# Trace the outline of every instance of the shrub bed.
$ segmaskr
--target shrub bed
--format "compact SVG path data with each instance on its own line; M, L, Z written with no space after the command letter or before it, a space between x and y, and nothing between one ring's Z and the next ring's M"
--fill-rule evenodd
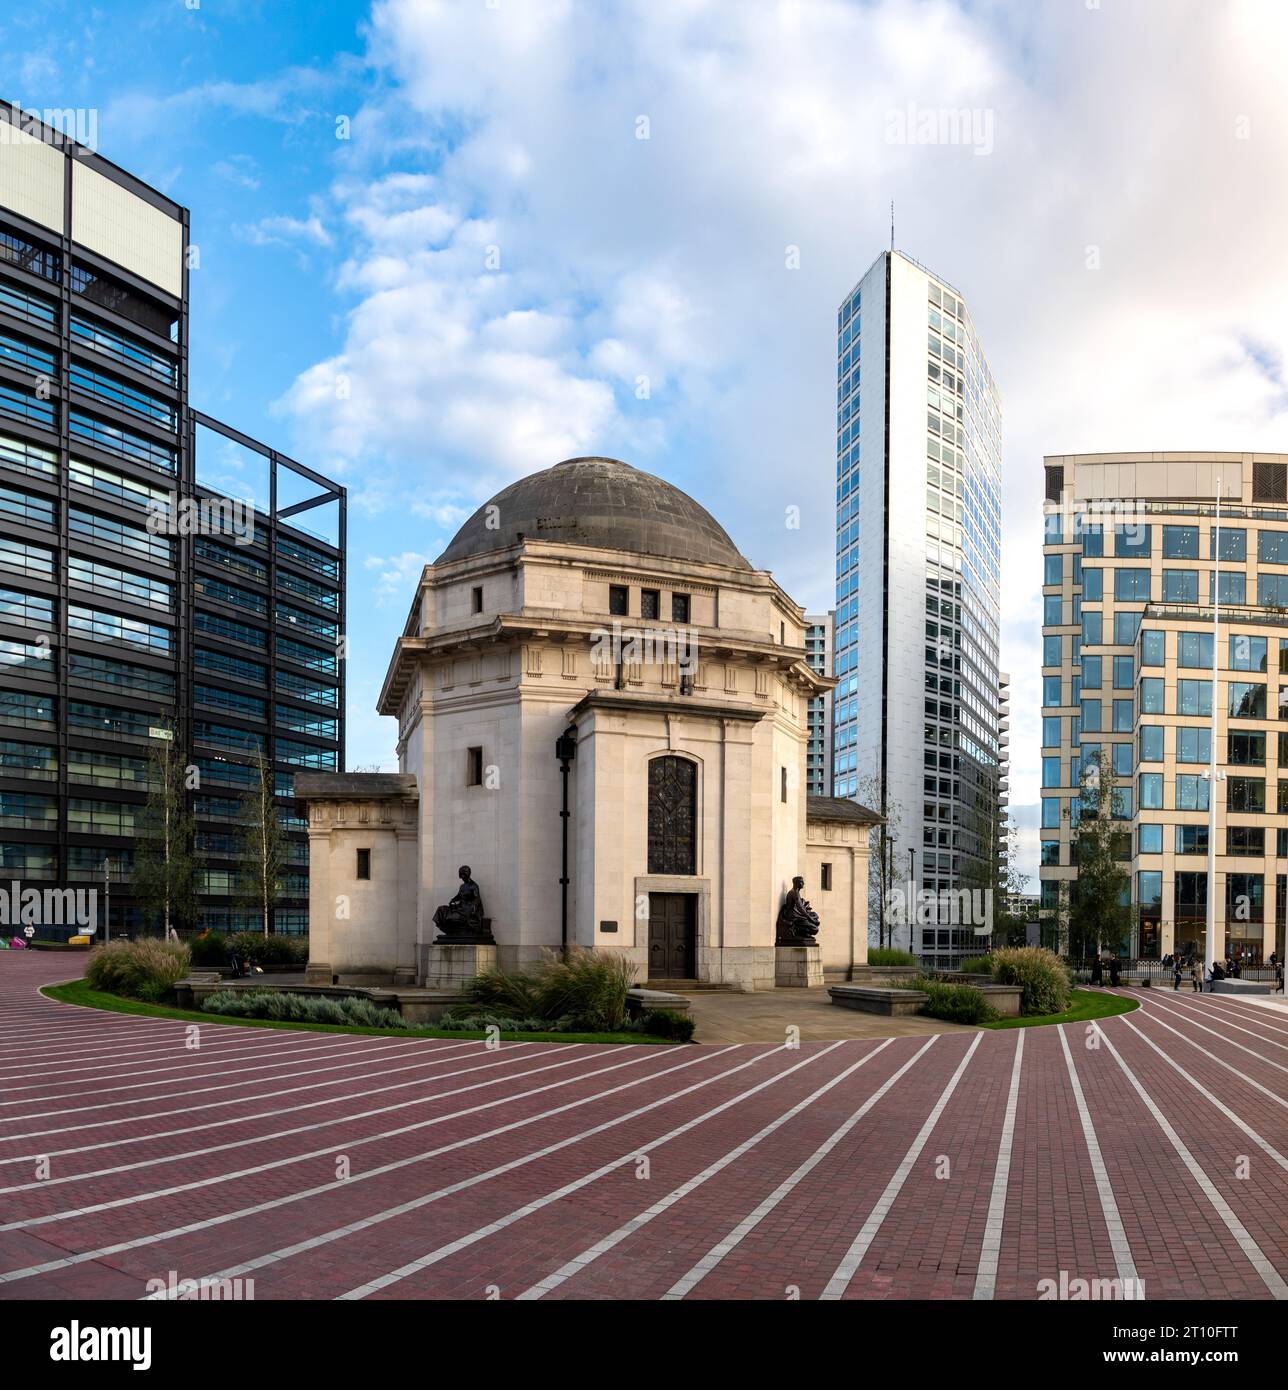
M877 947L869 949L868 958L868 964L875 966L898 967L908 967L917 965L916 958L911 952L892 948Z
M243 958L264 969L302 967L308 963L308 936L291 936L250 932L228 933L210 931L194 936L191 942L191 958L194 966L227 966L229 947L235 944Z
M1026 1016L1062 1013L1070 1007L1071 985L1069 973L1061 960L1051 951L1038 947L999 949L993 953L993 976L996 983L1021 986L1021 1014Z
M354 1024L393 1029L407 1028L406 1021L398 1011L378 1007L368 999L353 997L330 998L325 996L304 995L268 990L226 990L208 995L201 1003L201 1011L213 1014L280 1021L338 1024Z
M982 974L993 975L993 956L985 954L981 956L964 958L961 964L959 973L966 974Z
M123 940L109 943L93 950L86 963L85 977L93 989L156 1004L172 998L175 983L187 974L190 962L190 951L183 944L144 938L135 941Z
M921 1013L946 1021L964 1024L981 1024L993 1020L997 1015L980 991L968 985L951 984L923 979L917 987L924 991L928 997Z
M639 1021L641 1031L649 1035L687 1043L692 1040L696 1027L695 1020L688 1016L671 1010L655 1010L645 1013Z
M572 950L566 960L550 952L533 973L493 970L481 974L468 983L465 991L476 1015L489 1014L495 1019L518 1020L540 1020L545 1031L621 1032L627 1024L627 995L636 969L625 957Z

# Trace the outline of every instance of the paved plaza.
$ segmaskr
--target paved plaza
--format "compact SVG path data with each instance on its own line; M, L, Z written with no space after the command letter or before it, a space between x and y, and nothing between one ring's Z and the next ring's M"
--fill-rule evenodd
M1041 1281L1141 1281L1146 1298L1270 1299L1288 1294L1288 1011L1249 1000L1141 990L1141 1009L1092 1025L804 1041L797 1047L735 1042L678 1047L505 1044L319 1034L145 1019L74 1008L43 999L37 987L73 974L67 959L14 951L0 961L0 1299L135 1299L186 1280L241 1278L255 1298L1038 1298Z

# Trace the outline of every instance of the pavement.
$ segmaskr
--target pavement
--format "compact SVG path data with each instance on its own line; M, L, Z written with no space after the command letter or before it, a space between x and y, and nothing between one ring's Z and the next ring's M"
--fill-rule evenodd
M703 1044L758 1042L785 1043L788 1028L796 1030L794 1036L801 1041L827 1041L845 1038L863 1039L927 1035L946 1032L973 1033L973 1028L916 1015L898 1017L873 1014L832 1005L826 988L780 989L747 994L715 990L696 990L685 993L690 1002L689 1015L696 1021L696 1038Z
M36 989L67 974L67 962L15 951L0 958L0 1299L159 1299L217 1280L225 1297L344 1299L745 1299L1036 1298L1082 1278L1153 1299L1288 1298L1288 1016L1239 998L1141 991L1141 1009L1094 1024L813 1041L672 1047L505 1044L265 1030L118 1015L55 1004Z

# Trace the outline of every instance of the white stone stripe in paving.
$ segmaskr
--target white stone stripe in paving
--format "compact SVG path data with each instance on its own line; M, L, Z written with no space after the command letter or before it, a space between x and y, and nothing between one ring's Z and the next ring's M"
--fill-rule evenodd
M843 1039L828 1046L777 1074L703 1112L642 1145L635 1146L590 1172L426 1254L339 1296L339 1301L355 1301L392 1286L577 1192L603 1177L702 1125L845 1044ZM476 1183L477 1179L469 1179L430 1197L435 1200Z
M34 1216L0 1224L0 1232L48 1225L122 1207L132 1207L147 1202L254 1176L321 1158L332 1158L337 1146L332 1144L325 1147L183 1184L128 1195L82 1207ZM585 1073L524 1092L501 1097L483 1104L367 1136L346 1138L342 1143L346 1151L396 1138L548 1090L572 1084L598 1072ZM645 1048L634 1058L599 1071L608 1071L637 1064L647 1059L649 1049ZM320 1124L301 1127L301 1132L326 1127ZM646 1077L632 1084L642 1084L650 1078ZM145 1165L126 1165L131 1168Z
M662 1296L664 1301L675 1301L683 1298L759 1225L798 1185L803 1179L827 1157L855 1126L921 1058L938 1039L939 1035L933 1035L834 1131L815 1152L806 1159L721 1240L714 1245L695 1265Z
M1257 1081L1249 1077L1235 1065L1211 1052L1200 1043L1157 1016L1156 1012L1143 1010L1139 1012L1140 1017L1172 1033L1215 1063L1230 1072L1244 1084L1253 1088L1281 1107L1288 1109L1288 1101Z
M1264 1029L1250 1028L1244 1025L1251 1021L1241 1014L1234 1014L1228 1010L1200 1006L1195 998L1188 1001L1176 1001L1182 1005L1181 1011L1192 1017L1205 1017L1211 1019L1217 1019L1228 1028L1245 1035L1250 1036L1267 1046L1276 1048L1282 1051L1288 1051L1288 1041L1279 1041L1269 1036Z
M1137 1275L1130 1247L1108 1176L1094 1126L1068 1044L1066 1025L1060 1025L1057 1029L1086 1145L1102 1211L1113 1252L1118 1277L1124 1288L1135 1288Z
M973 1293L973 1300L991 1300L994 1296L1002 1239L1007 1199L1026 1030L1020 1027L1017 1031L1017 1042L985 1227Z
M575 1043L534 1051L520 1058L509 1052L493 1061L431 1076L421 1075L380 1087L364 1086L359 1096L348 1095L315 1100L245 1115L232 1116L180 1128L115 1137L94 1143L59 1149L43 1149L38 1153L0 1159L0 1166L30 1161L38 1157L49 1159L166 1138L265 1119L276 1119L283 1115L323 1105L338 1105L414 1085L423 1085L498 1066L506 1066L506 1075L488 1084L498 1084L514 1076L532 1073L511 1071L510 1062L533 1061L575 1048ZM428 1067L442 1063L423 1062L372 1072L363 1078L365 1083L380 1077L407 1071L425 1072ZM335 1082L325 1082L276 1092L260 1093L252 1098L256 1103L280 1095L293 1095L319 1087L334 1086ZM539 1070L575 1065L579 1059L575 1057ZM0 1144L39 1136L12 1135L0 1139ZM140 1117L103 1123L137 1123L154 1117ZM419 1097L427 1103L438 1098L432 1091ZM171 1112L186 1115L203 1106Z
M1184 1068L1166 1053L1137 1026L1124 1016L1119 1018L1174 1070L1239 1129L1273 1159L1282 1168L1288 1171L1288 1160L1263 1137L1220 1100L1202 1083L1197 1080Z
M94 1112L139 1106L158 1101L165 1102L230 1090L237 1091L238 1095L196 1106L185 1106L178 1110L142 1113L111 1120L91 1120L41 1132L55 1133L151 1119L218 1106L251 1103L261 1095L237 1080L213 1085L203 1085L146 1096L133 1096L95 1104L0 1117L0 1125L20 1124L33 1120L90 1114ZM294 1081L300 1077L347 1071L356 1066L368 1065L372 1058L333 1062L329 1066L313 1067L277 1077L260 1078L258 1084L271 1084L277 1079ZM381 1055L390 1057L415 1055L418 1049L410 1047ZM316 1085L332 1086L345 1084L354 1078L340 1076ZM312 1054L310 1060L315 1061L332 1054ZM292 1087L290 1091L307 1089L312 1087ZM176 1082L157 1083L174 1087ZM10 1137L0 1134L0 1143ZM428 1062L424 1065L438 1065L442 1062ZM292 1092L285 1091L268 1094L286 1094ZM438 1052L426 1056L440 1057Z
M0 1273L0 1285L202 1232L342 1189L350 1189L354 1184L381 1177L455 1150L479 1143L656 1079L662 1075L691 1066L734 1049L734 1044L624 1084L453 1143L396 1160L350 1176L321 1184L197 1221L21 1269ZM244 1175L231 1173L188 1186L202 1187ZM634 1064L624 1061L582 1076L597 1075ZM554 1089L568 1083L559 1081L524 1094L531 1095ZM488 1109L507 1100L522 1098L517 1096L490 1102L465 1113Z
M842 1298L886 1218L981 1041L985 1034L981 1031L976 1033L972 1042L894 1174L820 1296L821 1300L833 1301Z
M1288 1298L1288 1286L1239 1220L1226 1201L1098 1023L1092 1023L1095 1029L1140 1099L1157 1123L1194 1180L1198 1184L1273 1297L1278 1300Z
M888 1039L794 1105L761 1129L645 1210L517 1296L519 1301L533 1301L541 1298L590 1266L596 1260L655 1219L740 1158L809 1107L819 1098L843 1082L892 1043L895 1039Z
M1231 1038L1222 1032L1198 1021L1200 1015L1190 1010L1179 1010L1153 1001L1146 1013L1146 1017L1155 1010L1161 1010L1182 1020L1191 1026L1218 1038L1226 1044L1254 1057L1265 1065L1288 1074L1288 1067L1265 1056L1261 1053Z
M315 1123L251 1136L193 1150L155 1156L96 1170L77 1171L59 1177L47 1176L36 1181L0 1187L0 1195L47 1188L138 1171L174 1162L183 1162L348 1124L445 1099L573 1064L577 1059L532 1068L430 1095L421 1094L393 1104L355 1112L338 1112ZM324 1100L196 1127L202 1129L266 1119L274 1123L280 1116L322 1105L337 1106L346 1102ZM421 1083L414 1080L368 1090L346 1098L348 1103L361 1102L371 1096ZM447 1073L443 1077L454 1077L485 1068L475 1067ZM142 1140L160 1139L166 1135L151 1134L138 1137ZM38 1154L31 1158L52 1159L55 1154ZM121 1141L113 1141L110 1147L118 1147ZM191 1132L176 1129L175 1134Z
M1264 1029L1269 1029L1272 1036L1283 1037L1288 1031L1288 1017L1283 1016L1281 1005L1270 1003L1257 1004L1256 999L1269 1000L1272 996L1257 996L1249 997L1216 995L1206 997L1215 1005L1214 1012L1218 1015L1225 1015L1258 1025Z

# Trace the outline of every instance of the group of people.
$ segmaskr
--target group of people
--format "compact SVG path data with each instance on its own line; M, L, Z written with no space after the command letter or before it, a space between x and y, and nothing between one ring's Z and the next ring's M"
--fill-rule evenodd
M1090 984L1103 987L1106 963L1098 953L1092 963ZM1120 984L1121 963L1117 955L1110 954L1107 964L1110 986L1116 988Z
M1194 992L1212 992L1215 982L1228 978L1239 979L1242 972L1241 962L1233 956L1227 956L1224 962L1215 961L1209 971L1197 954L1166 954L1160 962L1165 969L1170 968L1173 976L1173 990L1180 990L1187 978ZM1092 961L1090 983L1094 986L1104 986L1106 971L1110 987L1119 987L1122 963L1118 956L1111 954L1107 959L1097 954ZM1273 951L1267 962L1274 972L1276 990L1282 993L1284 986L1283 963Z

